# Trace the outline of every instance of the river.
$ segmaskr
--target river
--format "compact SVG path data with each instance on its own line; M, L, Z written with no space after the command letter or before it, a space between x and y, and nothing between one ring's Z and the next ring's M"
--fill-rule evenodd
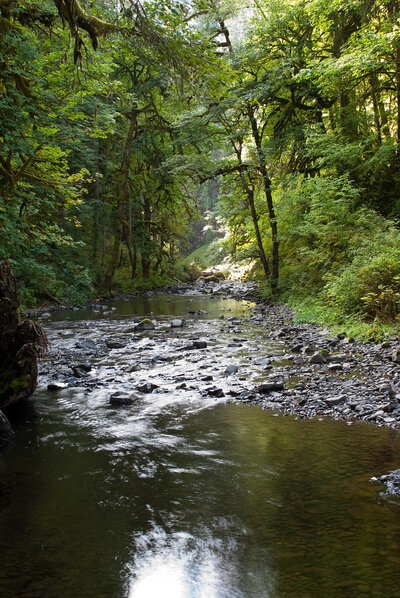
M157 296L116 303L114 308L55 313L45 324L52 347L51 359L43 362L39 387L30 403L15 421L16 443L0 460L0 597L5 598L273 598L400 598L400 504L369 479L400 466L400 436L396 431L365 424L297 419L230 402L229 389L240 389L265 378L265 357L285 361L285 346L278 341L273 345L245 315L252 305L245 301L187 296ZM93 370L81 380L68 379L71 360L82 356L82 345ZM121 390L138 397L131 406L118 408L108 404L111 393ZM144 315L156 322L156 329L138 332L133 325ZM46 389L51 379L66 380L69 386L53 393ZM149 382L158 386L150 393L138 392L137 387ZM238 374L226 377L224 368L231 363L238 366ZM184 327L171 328L171 320L184 316ZM205 339L207 348L190 349L190 344ZM122 345L108 350L104 344L112 340ZM225 396L212 396L214 388L222 390Z

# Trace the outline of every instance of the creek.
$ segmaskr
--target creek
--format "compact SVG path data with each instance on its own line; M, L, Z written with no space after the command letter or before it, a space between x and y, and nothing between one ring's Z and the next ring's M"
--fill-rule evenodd
M158 295L114 303L112 307L56 313L44 323L51 343L51 355L41 365L40 384L33 398L14 421L16 444L0 460L0 596L7 598L272 598L400 598L400 504L369 479L400 466L400 436L396 430L360 423L302 420L233 402L229 391L240 392L266 379L266 365L273 360L283 371L287 349L281 340L272 341L252 322L249 301L204 296ZM133 405L118 407L109 404L109 397L117 391L135 395ZM70 369L84 359L92 370L78 379ZM155 329L139 331L135 326L144 316L155 321ZM66 387L52 392L46 388L50 381L62 382ZM228 365L237 365L237 375L224 374ZM171 327L175 318L185 318L184 326ZM149 383L156 385L151 393L138 390Z

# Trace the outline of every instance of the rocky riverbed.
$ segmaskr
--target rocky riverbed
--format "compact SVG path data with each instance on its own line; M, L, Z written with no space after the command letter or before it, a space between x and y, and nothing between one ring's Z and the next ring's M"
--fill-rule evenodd
M360 420L379 426L400 427L400 342L396 339L376 345L354 341L342 335L336 336L317 325L294 323L294 313L282 305L267 305L255 297L255 287L251 284L200 281L193 285L178 285L146 294L149 299L164 296L194 298L208 297L217 308L214 317L208 316L206 310L190 308L183 314L155 317L150 312L145 318L138 316L127 321L113 318L115 307L112 303L89 306L99 321L85 321L82 334L61 325L49 334L53 345L41 369L41 383L47 385L49 392L62 392L68 389L84 390L84 395L103 396L112 408L128 407L150 393L192 393L211 399L221 399L259 405L264 409L305 418L327 418L351 422ZM224 300L248 301L240 314L231 313ZM49 314L41 314L45 322ZM73 326L82 327L82 321Z

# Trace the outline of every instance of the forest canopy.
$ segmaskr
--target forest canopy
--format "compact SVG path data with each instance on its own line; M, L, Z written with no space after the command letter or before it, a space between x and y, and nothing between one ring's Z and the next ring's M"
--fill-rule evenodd
M397 322L400 302L399 218L400 206L400 60L399 5L397 1L253 0L245 6L215 0L153 2L61 0L33 1L0 0L0 259L9 259L23 286L26 306L53 298L75 304L103 294L133 291L174 280L186 280L200 272L186 256L211 240L231 262L244 263L264 284L265 293L296 304L309 302L315 314L321 305L336 323L356 316L370 322Z

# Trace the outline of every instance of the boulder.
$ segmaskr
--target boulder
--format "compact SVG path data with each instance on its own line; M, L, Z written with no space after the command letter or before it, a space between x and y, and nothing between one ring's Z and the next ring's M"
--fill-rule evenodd
M400 363L400 349L398 346L393 352L391 357L393 362L398 363Z
M225 375L233 375L237 373L239 368L238 367L237 365L228 365L225 370Z
M135 326L135 329L138 330L154 330L156 327L155 323L152 320L148 319L144 319Z
M9 443L13 441L15 435L10 423L4 413L0 411L0 450L4 449Z
M172 328L176 328L183 327L184 325L184 319L175 319L171 321L171 326Z
M281 381L273 381L269 382L263 383L257 387L257 391L262 394L268 394L272 392L276 392L283 391L284 389L284 383Z
M309 359L309 363L312 364L325 364L327 360L326 359L324 355L318 352L315 352Z
M111 405L118 406L128 406L133 404L138 399L135 395L131 395L127 393L123 392L115 392L110 396L109 401Z
M139 392L147 394L150 393L154 392L152 391L158 388L158 385L155 384L150 382L146 382L146 383L137 386L136 388Z

